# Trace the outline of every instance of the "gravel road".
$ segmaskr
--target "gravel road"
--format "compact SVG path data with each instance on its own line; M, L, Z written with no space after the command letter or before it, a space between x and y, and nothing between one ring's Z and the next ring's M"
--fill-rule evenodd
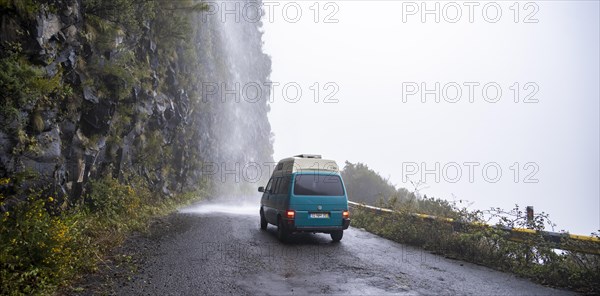
M258 226L258 207L229 206L201 203L156 222L150 235L140 235L130 238L119 251L124 254L120 258L102 272L84 279L77 294L154 295L260 294L275 295L289 294L300 295L328 294L377 295L542 295L573 294L567 291L548 288L510 274L497 271L485 267L446 258L415 248L390 241L356 228L351 228L344 233L344 237L340 243L332 243L329 236L324 234L301 234L293 236L288 244L281 244L276 238L276 227L269 225L267 231L261 231Z

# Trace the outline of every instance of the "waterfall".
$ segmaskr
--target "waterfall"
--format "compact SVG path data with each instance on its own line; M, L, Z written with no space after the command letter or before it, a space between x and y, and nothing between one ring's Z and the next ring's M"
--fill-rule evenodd
M256 187L266 182L270 173L269 166L272 161L272 143L271 128L266 114L269 110L268 101L270 95L269 78L271 71L271 59L262 51L262 24L255 8L260 7L261 2L253 1L221 1L212 3L209 10L200 14L194 22L196 33L196 46L200 62L199 74L202 82L198 87L202 102L199 112L198 128L203 131L199 145L203 155L212 155L212 161L203 165L203 175L211 176L214 182L217 195L224 197L255 195Z

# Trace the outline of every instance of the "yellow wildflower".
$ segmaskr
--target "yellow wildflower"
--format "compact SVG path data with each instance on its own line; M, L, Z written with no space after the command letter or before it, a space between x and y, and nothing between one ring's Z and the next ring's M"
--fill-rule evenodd
M48 199L49 202L53 202L54 201L53 197L50 196Z

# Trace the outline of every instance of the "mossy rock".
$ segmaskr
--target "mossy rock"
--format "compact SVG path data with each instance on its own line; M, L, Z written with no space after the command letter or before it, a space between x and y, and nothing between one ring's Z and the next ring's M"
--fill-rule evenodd
M35 133L40 133L44 131L45 125L41 112L37 111L33 113L31 117L31 124L32 128Z

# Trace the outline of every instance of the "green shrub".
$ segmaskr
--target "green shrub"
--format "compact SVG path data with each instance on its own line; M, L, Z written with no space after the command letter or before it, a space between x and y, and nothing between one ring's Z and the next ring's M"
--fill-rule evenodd
M87 202L91 211L101 216L110 218L133 215L135 216L141 205L140 200L143 198L136 193L131 186L121 184L116 180L110 177L105 177L101 179L92 181L90 185L90 192L85 200Z
M534 279L540 283L569 288L584 293L600 293L600 256L576 253L568 251L558 252L539 235L528 235L520 242L513 241L507 232L496 228L480 226L476 223L483 223L481 212L468 212L463 209L453 208L455 219L465 222L459 229L454 229L452 224L436 221L425 220L411 215L412 207L397 206L394 214L379 214L364 208L357 208L352 211L352 225L397 242L411 244L446 256L484 265ZM510 227L522 227L525 219L518 220L500 219L501 226ZM547 219L547 214L539 214L534 220L533 227L538 230L543 230L543 224ZM452 204L429 199L428 203L439 203L429 208L445 207ZM582 249L597 247L579 243ZM516 206L516 212L520 212Z
M64 280L73 276L76 271L88 261L80 260L88 256L88 249L81 247L81 229L76 227L76 220L68 216L51 216L46 209L55 200L51 197L44 199L36 199L40 196L34 195L29 200L17 206L13 211L4 213L0 227L0 233L2 237L0 244L0 261L2 266L0 276L2 285L0 289L10 294L27 294L42 293L50 290L62 284Z
M34 0L0 0L0 11L5 10L13 10L19 15L25 18L29 19L33 19L38 12L40 8L40 3Z
M49 294L62 286L66 286L81 272L94 270L98 262L106 252L123 241L126 235L132 231L144 231L148 220L152 217L170 212L179 206L201 197L203 193L190 193L169 199L163 199L153 195L140 183L135 181L128 185L121 184L115 179L107 177L92 182L85 204L80 204L69 210L61 212L57 211L56 199L52 197L43 198L41 193L32 193L27 201L21 203L9 212L5 212L1 218L0 235L0 294L12 295ZM0 179L0 185L11 183L10 179ZM0 202L4 202L5 196L0 193Z
M122 26L126 30L132 34L139 34L143 19L153 19L153 8L156 2L152 0L113 0L109 1L103 0L84 0L83 4L85 12L88 17L93 16L97 18L102 19L114 25Z
M16 53L14 53L0 59L0 67L3 71L0 71L0 98L3 105L2 111L2 115L9 120L15 118L15 110L29 106L34 107L38 102L38 100L43 99L55 92L61 89L61 78L59 75L50 78L45 77L43 69L34 66ZM10 108L4 108L5 106Z

